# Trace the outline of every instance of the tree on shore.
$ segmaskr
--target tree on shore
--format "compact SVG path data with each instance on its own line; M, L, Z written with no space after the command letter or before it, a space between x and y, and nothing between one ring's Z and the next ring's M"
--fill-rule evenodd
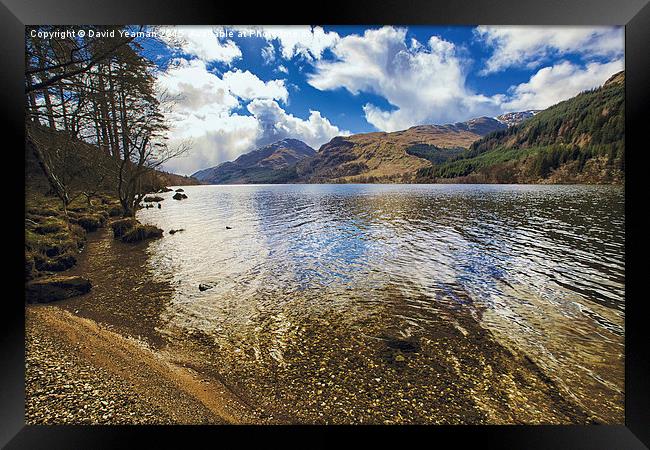
M147 189L146 175L166 161L185 152L188 146L184 144L171 148L167 143L166 135L168 130L164 115L165 109L172 100L156 92L154 72L159 68L141 54L142 48L134 38L120 35L118 26L92 26L96 37L80 36L76 33L61 33L67 30L75 31L80 27L38 26L26 28L25 78L26 132L26 150L32 152L46 176L52 190L61 200L65 209L75 194L85 193L89 201L99 187L109 186L119 199L125 215L133 215ZM49 130L57 139L43 138L44 134L35 132L36 128ZM87 154L88 147L77 143L94 145L96 152Z

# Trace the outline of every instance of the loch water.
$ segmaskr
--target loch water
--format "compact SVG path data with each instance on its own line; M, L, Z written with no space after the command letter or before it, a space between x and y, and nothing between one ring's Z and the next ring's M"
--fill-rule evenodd
M440 331L440 323L451 323L461 336L468 335L467 318L489 334L492 340L533 362L568 400L602 422L622 422L624 386L625 242L624 188L611 186L505 185L250 185L182 187L189 198L179 201L172 199L173 192L165 193L161 208L141 209L137 219L164 229L165 237L147 244L148 268L153 279L166 281L173 291L161 314L160 329L195 332L215 343L214 360L234 374L262 373L295 378L282 383L301 383L301 361L314 356L319 347L301 347L301 342L322 342L323 353L337 337L327 334L341 327L362 344L389 339L419 345ZM417 354L406 347L399 349L398 362Z

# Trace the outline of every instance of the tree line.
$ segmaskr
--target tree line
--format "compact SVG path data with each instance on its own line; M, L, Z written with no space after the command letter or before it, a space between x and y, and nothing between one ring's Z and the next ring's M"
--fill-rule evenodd
M85 194L88 199L99 190L112 190L120 200L125 216L133 215L147 189L147 178L156 167L188 150L188 143L172 147L167 142L168 125L164 117L173 104L174 99L156 90L155 79L156 65L143 55L143 46L130 34L122 34L117 31L126 29L120 26L67 27L55 26L27 26L25 33L25 74L26 150L33 152L53 191L60 199L65 210L76 195ZM90 28L96 33L77 33Z

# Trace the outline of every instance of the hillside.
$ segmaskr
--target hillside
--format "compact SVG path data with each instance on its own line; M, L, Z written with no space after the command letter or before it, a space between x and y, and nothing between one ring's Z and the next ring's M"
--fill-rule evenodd
M417 182L536 183L620 183L624 177L624 79L624 71L613 76L600 88L585 92L542 111L520 124L492 133L473 143L470 148L449 161L418 170Z
M177 186L198 185L202 183L198 180L190 176L185 176L163 171L156 171L155 174L159 180L159 184L165 186Z
M306 182L410 182L418 170L427 168L436 163L443 162L460 154L473 142L485 135L496 130L506 129L506 125L495 119L483 117L465 122L445 125L425 125L415 126L403 131L387 133L378 132L336 137L321 147L315 156L298 164L296 170L298 180Z
M114 176L120 161L104 153L95 145L74 138L62 131L33 123L27 123L31 138L47 156L50 164L61 172L62 181L69 185L69 190L93 192L110 192L116 190ZM25 145L25 165L26 189L30 192L48 193L51 189L50 185L30 146ZM193 185L201 183L194 178L151 169L147 169L142 181L142 188L149 191L155 191L166 186Z
M240 156L232 162L225 162L217 166L196 172L191 176L203 182L210 184L235 184L258 183L278 183L291 180L296 177L292 169L299 162L314 155L316 151L303 142L296 139L285 139Z

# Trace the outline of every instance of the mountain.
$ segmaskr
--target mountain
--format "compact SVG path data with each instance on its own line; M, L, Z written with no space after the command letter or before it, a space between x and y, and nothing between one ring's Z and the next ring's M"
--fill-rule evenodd
M497 120L503 123L509 127L522 123L523 121L532 117L541 110L526 110L528 111L512 112L503 114L496 117Z
M231 162L225 162L217 166L196 172L191 176L203 182L210 184L236 184L259 183L279 183L291 180L296 176L292 169L299 162L314 155L316 151L302 141L295 139L285 139L242 155Z
M625 77L624 72L619 72L606 81L600 88L584 92L538 113L521 123L489 134L472 144L469 149L456 156L451 160L420 169L417 175L417 182L536 183L620 183L624 177L624 121Z
M472 142L493 131L506 129L507 125L493 118L482 117L460 123L441 125L421 125L397 132L377 132L335 137L320 148L316 155L297 164L296 173L298 180L305 182L410 182L418 170L430 167L435 163L446 161L462 153Z

